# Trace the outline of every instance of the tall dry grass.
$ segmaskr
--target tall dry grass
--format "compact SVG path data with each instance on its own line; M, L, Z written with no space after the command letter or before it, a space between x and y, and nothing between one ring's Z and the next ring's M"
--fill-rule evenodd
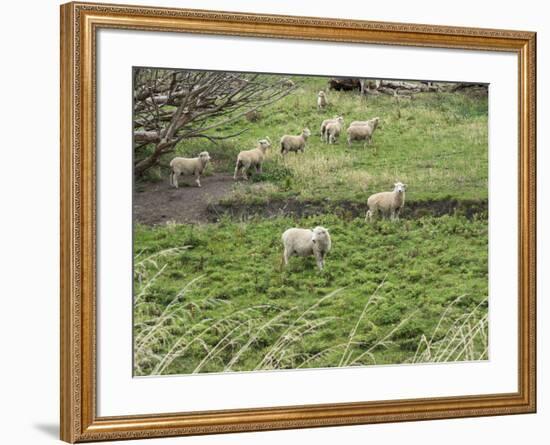
M167 249L154 255L135 262L136 285L134 303L134 371L136 375L158 375L173 373L170 369L174 362L182 359L193 364L190 374L214 370L231 371L251 353L259 342L269 338L273 339L252 368L256 370L290 368L303 358L300 345L306 337L331 321L333 317L319 316L317 310L323 303L339 294L340 290L333 291L304 310L298 306L282 310L271 305L256 305L239 310L229 311L225 317L217 319L208 318L205 314L214 306L227 303L222 300L212 298L192 301L187 298L194 285L203 278L199 276L186 284L161 311L152 310L147 294L154 284L162 275L166 267L159 260L183 253L183 249ZM267 311L275 314L266 317ZM216 338L215 342L210 341L212 337Z
M464 296L461 296L451 302L442 314L435 328L429 337L422 335L411 363L427 363L484 360L488 359L489 340L488 335L488 312L484 308L488 302L488 297L483 300L469 312L456 316L452 315L452 310Z
M148 295L165 271L165 261L170 261L176 255L185 255L186 247L175 249L168 249L144 258L136 257L135 268L136 286L134 304L134 371L137 376L182 373L221 372L252 370L296 369L310 367L338 367L361 366L377 364L374 352L389 348L393 343L392 337L415 316L416 311L411 312L389 328L382 329L374 324L369 314L384 299L378 294L387 281L385 277L372 294L367 297L361 311L347 336L340 343L314 353L308 352L306 346L309 336L314 336L331 323L338 322L335 317L325 315L321 308L332 300L345 297L345 289L338 289L327 294L306 308L295 305L284 309L270 304L259 304L233 311L230 302L214 298L196 299L189 296L196 284L205 277L199 276L191 280L177 292L167 304L161 306L152 302ZM457 316L454 309L463 297L458 297L444 311L430 336L422 335L410 363L443 362L463 360L482 360L488 357L488 325L485 299L472 310ZM225 316L214 319L209 317L209 310L220 305L226 305ZM362 334L367 328L379 333L377 337L366 342Z

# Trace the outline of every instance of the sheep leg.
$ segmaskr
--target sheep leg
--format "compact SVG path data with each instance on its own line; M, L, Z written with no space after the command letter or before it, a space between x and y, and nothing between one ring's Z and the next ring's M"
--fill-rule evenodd
M371 210L366 211L365 222L370 221L368 222L372 221L372 214Z
M196 173L195 176L196 180L195 181L197 185L200 189L201 185L200 180L200 174Z
M369 220L370 221L371 221L377 218L379 210L377 207L372 207L374 208L370 209L369 210L367 213Z
M260 174L263 172L262 169L262 164L257 164L256 167L256 172Z
M237 180L237 176L240 168L240 164L238 160L236 164L236 166L234 172L233 180Z
M289 260L290 254L289 250L285 247L283 255L284 265L287 266Z
M324 270L323 269L324 263L323 255L319 252L315 252L315 255L316 261L320 271Z
M179 188L179 179L178 181L179 174L175 172L172 173L173 177L173 184L176 189Z

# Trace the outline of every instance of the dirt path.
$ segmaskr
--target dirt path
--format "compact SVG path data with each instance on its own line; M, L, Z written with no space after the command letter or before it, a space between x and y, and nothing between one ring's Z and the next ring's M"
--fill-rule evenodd
M166 223L168 221L174 221L180 223L197 223L209 221L207 210L208 204L217 202L229 193L234 183L232 176L225 174L214 174L216 175L201 178L202 188L196 187L192 178L184 182L194 185L188 186L183 184L184 180L180 181L180 187L176 189L170 186L167 181L152 183L144 183L139 185L139 190L134 193L133 209L135 222L149 225Z
M291 215L302 217L326 213L330 213L348 218L355 217L364 217L367 205L363 202L340 201L336 202L303 202L294 198L282 200L274 200L261 204L220 204L220 200L230 194L234 181L232 176L227 174L214 174L216 175L201 178L202 188L196 187L192 178L185 182L192 186L181 183L180 188L176 189L170 186L167 181L152 183L141 183L134 195L133 209L135 221L147 225L163 224L169 221L180 223L206 223L216 221L220 216L225 214L237 219L246 219L254 215L261 215L268 218L284 215ZM488 207L487 200L464 200L444 199L435 201L408 202L403 210L402 217L410 219L426 216L440 216L450 214L459 214L470 218L478 214L486 214Z

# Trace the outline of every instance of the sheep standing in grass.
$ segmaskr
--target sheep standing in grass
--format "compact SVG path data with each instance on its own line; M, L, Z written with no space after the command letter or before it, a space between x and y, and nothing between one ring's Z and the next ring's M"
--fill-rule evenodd
M343 116L336 116L333 118L329 119L325 119L322 123L320 128L321 140L323 142L327 141L326 132L326 128L328 124L335 122L340 122L343 127L344 121L344 120Z
M373 133L377 129L380 119L376 117L368 121L355 121L351 123L347 130L348 138L347 136L348 145L351 145L352 142L358 140L362 140L370 144L372 140Z
M171 160L170 165L171 170L170 177L170 184L176 188L179 187L178 177L181 175L194 175L196 179L195 181L198 187L201 187L200 176L202 174L211 158L210 157L208 152L205 151L200 153L198 157L194 158L189 158L177 157Z
M308 128L304 128L300 136L290 135L285 135L280 139L281 153L282 155L286 155L287 153L292 151L296 153L299 151L304 152L306 143L308 139L311 134L311 132Z
M317 104L318 110L321 110L327 107L328 103L327 97L325 92L321 90L322 91L319 91L317 98Z
M337 122L332 122L327 125L325 130L326 134L326 141L330 144L334 144L340 135L343 129L343 119L339 120L335 121Z
M262 166L268 149L271 145L271 140L267 137L258 141L256 148L250 150L242 151L238 154L233 178L235 181L240 170L244 180L248 180L247 172L249 168L254 167L257 173L262 173Z
M405 203L405 192L407 185L400 182L394 183L394 190L390 192L382 192L371 195L367 200L368 210L366 214L365 221L371 221L373 217L380 211L385 216L389 216L391 220L399 219L399 214Z
M323 270L324 262L325 257L331 248L331 239L328 230L319 226L312 229L290 228L283 233L282 240L284 248L283 258L286 267L291 256L315 256L316 262L320 270Z

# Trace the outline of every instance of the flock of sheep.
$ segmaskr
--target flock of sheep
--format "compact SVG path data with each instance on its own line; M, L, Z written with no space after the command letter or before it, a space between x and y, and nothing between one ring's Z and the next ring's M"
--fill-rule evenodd
M313 229L291 228L285 231L282 236L284 265L287 265L291 256L314 256L318 267L322 271L324 264L324 259L331 248L331 240L329 232L326 228L319 226ZM392 191L379 192L370 196L367 201L368 210L365 217L365 221L371 221L374 216L380 214L393 220L398 219L400 212L404 205L406 185L400 182L396 182ZM201 187L200 178L211 158L208 152L204 151L195 158L175 157L170 163L170 185L178 188L178 176L183 175L194 175L197 186ZM248 180L247 172L252 168L258 173L262 173L262 165L265 160L267 151L271 146L271 141L268 136L258 141L256 148L239 152L233 176L236 181L239 175ZM373 134L379 123L380 118L376 117L366 121L353 121L346 130L348 144L363 140L365 145L371 142ZM284 135L280 140L280 149L283 156L291 152L304 153L306 144L312 132L305 127L300 135ZM322 122L320 129L321 140L328 144L334 144L344 129L344 116L337 116L331 119L327 119ZM328 104L327 97L324 91L319 91L317 98L317 105L319 110L323 110Z

